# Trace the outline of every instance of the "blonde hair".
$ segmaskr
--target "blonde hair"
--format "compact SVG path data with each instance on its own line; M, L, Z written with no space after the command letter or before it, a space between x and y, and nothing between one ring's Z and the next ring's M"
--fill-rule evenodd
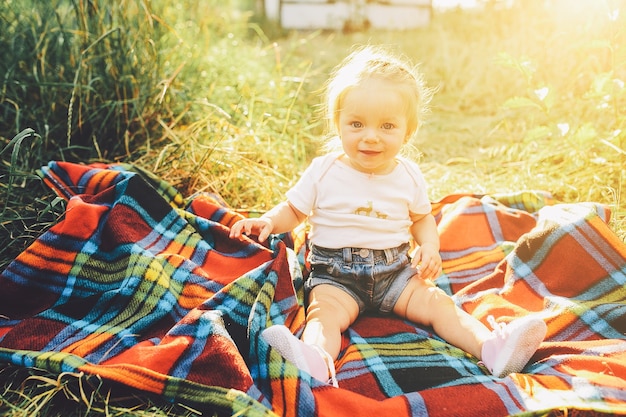
M381 47L365 46L355 50L344 59L333 71L326 85L325 94L325 112L330 136L336 136L338 132L338 121L343 99L348 91L357 86L364 80L372 77L376 77L398 83L404 96L407 107L408 136L414 136L422 122L423 115L427 110L427 106L433 92L427 88L421 74L411 65L409 60L400 55L394 55Z

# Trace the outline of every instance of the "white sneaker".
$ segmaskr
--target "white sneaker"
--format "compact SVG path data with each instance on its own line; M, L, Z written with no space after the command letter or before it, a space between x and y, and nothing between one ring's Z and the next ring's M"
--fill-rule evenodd
M334 386L338 388L338 384L333 360L327 352L318 346L306 344L299 339L284 325L274 325L262 331L261 336L268 344L277 350L284 358L292 363L302 370L308 373L316 379Z
M493 329L491 338L485 341L482 348L481 357L482 362L494 376L501 378L511 373L520 372L526 365L544 339L547 331L547 326L542 319L529 315L512 321L508 324L496 323L494 317L489 315L488 320Z

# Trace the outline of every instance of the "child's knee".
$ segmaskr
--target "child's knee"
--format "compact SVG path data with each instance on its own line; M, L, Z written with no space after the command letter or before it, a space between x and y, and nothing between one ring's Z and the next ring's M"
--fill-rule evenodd
M355 300L350 295L339 289L331 286L319 286L314 288L309 298L309 304L306 310L307 321L310 320L335 321L344 330L355 321L359 313L359 307Z
M438 287L434 286L427 289L428 295L428 304L435 309L438 307L445 307L443 308L451 307L456 308L455 304L451 297L443 290Z
M423 285L414 285L408 286L405 293L398 301L398 303L394 309L395 313L412 321L426 325L432 325L433 320L444 310L456 307L454 302L448 294L440 288L431 283L424 282Z

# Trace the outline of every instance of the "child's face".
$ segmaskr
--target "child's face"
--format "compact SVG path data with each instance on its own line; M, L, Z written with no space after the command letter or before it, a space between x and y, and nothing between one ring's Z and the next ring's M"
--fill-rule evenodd
M387 80L376 78L369 78L347 92L343 98L337 121L339 133L344 151L353 167L358 170L366 173L383 174L391 172L395 166L395 158L402 146L408 138L407 117L407 108L404 96L397 84Z

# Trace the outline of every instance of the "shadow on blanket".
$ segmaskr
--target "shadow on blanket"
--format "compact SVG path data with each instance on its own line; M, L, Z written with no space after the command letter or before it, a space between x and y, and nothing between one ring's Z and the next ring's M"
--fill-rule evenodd
M484 322L490 313L503 322L528 314L537 314L548 323L548 337L524 371L499 380L489 375L476 359L440 340L432 331L390 316L362 316L344 335L342 353L337 362L339 389L322 385L284 360L257 336L270 324L285 323L298 335L304 324L302 284L306 271L302 233L294 233L292 242L276 239L268 246L228 239L228 226L242 216L212 196L198 195L185 198L155 176L128 165L82 165L53 162L39 172L47 184L69 202L64 218L21 254L0 276L0 360L11 365L41 368L57 373L82 372L196 407L247 416L500 416L534 412L557 415L574 412L578 415L626 414L626 246L607 226L609 211L599 204L557 204L542 192L522 192L512 195L452 195L433 205L441 236L444 273L436 282L465 309Z

